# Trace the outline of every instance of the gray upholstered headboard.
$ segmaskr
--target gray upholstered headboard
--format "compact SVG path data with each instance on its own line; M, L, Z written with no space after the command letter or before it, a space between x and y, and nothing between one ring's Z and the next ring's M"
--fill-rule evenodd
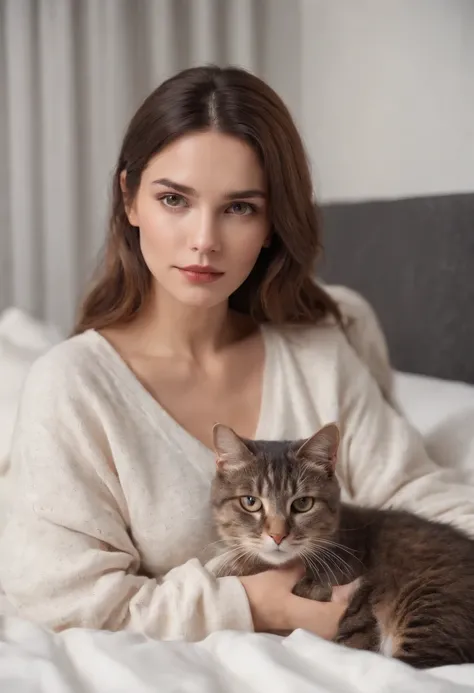
M319 269L321 276L330 283L344 284L357 290L368 299L376 310L388 340L393 365L399 369L415 373L474 383L474 193L384 201L325 205L323 209L325 255Z

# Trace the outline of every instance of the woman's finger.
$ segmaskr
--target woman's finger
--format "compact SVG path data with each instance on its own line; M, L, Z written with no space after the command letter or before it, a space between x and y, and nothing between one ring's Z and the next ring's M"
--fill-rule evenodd
M353 595L360 585L360 581L361 580L357 579L352 582L344 585L338 586L333 587L331 601L338 603L347 602L351 599Z
M294 596L291 605L292 613L293 629L300 628L310 631L326 639L333 639L337 633L340 620L344 614L347 606L345 603L325 602L314 601Z

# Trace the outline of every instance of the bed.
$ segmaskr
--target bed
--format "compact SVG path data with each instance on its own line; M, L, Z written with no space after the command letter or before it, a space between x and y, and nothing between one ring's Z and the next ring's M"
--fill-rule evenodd
M468 483L474 484L474 322L467 319L473 288L468 266L474 256L472 226L474 199L467 198L406 201L331 206L324 210L327 260L323 269L324 281L347 284L365 296L376 308L387 336L395 368L395 389L397 400L411 422L422 432L431 455L442 465L457 467ZM157 642L137 634L103 632L74 629L55 635L16 616L5 604L0 622L0 690L10 693L143 693L175 691L198 693L306 692L347 693L392 691L434 693L460 693L474 688L474 665L455 666L420 672L380 655L348 650L298 630L288 637L230 632L215 633L201 643ZM0 315L0 463L6 467L9 440L21 384L31 361L62 336L54 329L14 309ZM406 234L408 257L403 264L407 286L395 269L394 248ZM435 258L417 255L413 233L419 241L428 234ZM7 476L0 481L3 495L8 495ZM446 285L434 292L431 281ZM455 277L456 287L449 286L450 278ZM459 268L449 269L459 261Z

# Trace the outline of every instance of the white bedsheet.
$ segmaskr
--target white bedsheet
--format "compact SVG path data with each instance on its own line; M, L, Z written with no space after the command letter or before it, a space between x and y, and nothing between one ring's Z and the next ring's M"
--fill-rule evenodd
M300 630L285 639L271 636L226 632L216 633L201 643L158 642L130 633L112 633L74 629L56 635L12 615L0 617L0 693L149 693L153 692L226 693L366 693L460 693L474 690L474 665L441 668L427 672L416 671L398 662L371 653L352 651L321 640ZM443 466L457 466L474 487L474 387L397 373L396 390L400 404L407 415L423 434L431 455ZM15 371L4 361L4 377L10 376L9 396L17 396L27 361ZM30 323L16 313L9 316L28 338L27 343L31 347ZM0 437L11 433L11 413L8 407L4 388L5 412L8 416L2 428L0 405ZM8 497L8 489L3 479L3 495ZM0 483L0 530L2 487ZM39 343L34 346L41 350L43 345ZM0 614L8 609L0 606Z
M6 618L1 628L0 659L0 691L7 693L147 693L155 692L230 693L379 693L419 691L423 693L459 693L474 690L474 666L445 667L429 672L419 672L395 661L365 652L355 652L321 640L302 631L297 631L285 639L270 636L229 632L216 633L201 643L159 642L148 640L140 635L73 630L54 636L24 621Z

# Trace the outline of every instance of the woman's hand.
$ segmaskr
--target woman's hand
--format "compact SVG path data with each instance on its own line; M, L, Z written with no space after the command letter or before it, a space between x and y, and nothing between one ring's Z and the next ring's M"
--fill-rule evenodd
M293 587L305 575L305 567L300 564L295 566L269 570L258 574L239 578L246 591L250 606L255 632L288 633L298 628L310 631L321 637L330 640L336 635L340 621L356 588L356 583L334 588L331 602L312 601L292 594Z

